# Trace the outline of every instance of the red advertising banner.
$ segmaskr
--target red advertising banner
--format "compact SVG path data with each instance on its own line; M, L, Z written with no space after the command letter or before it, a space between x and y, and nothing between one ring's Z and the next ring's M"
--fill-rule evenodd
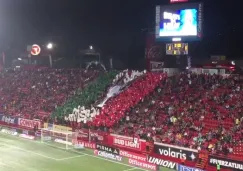
M139 139L137 143L135 143L133 138L131 137L122 136L114 134L111 134L107 136L107 140L105 142L108 144L112 146L118 147L119 149L128 151L137 152L140 154L146 151L146 141L144 140Z
M34 128L37 124L38 128L41 128L41 122L36 120L32 120L20 118L18 120L18 125L23 127L32 128Z
M133 159L145 162L147 161L147 157L144 155L139 154L127 151L121 150L120 151L120 156L121 156Z
M105 142L107 134L106 132L92 130L86 129L77 129L74 131L78 134L75 135L77 135L77 139L79 140L86 141L97 142L101 143Z
M135 143L133 140L127 138L117 137L113 137L113 145L124 147L134 149L138 149L140 150L141 148L141 146L140 142Z
M106 132L98 131L90 130L90 136L91 140L95 140L95 142L98 142L103 143L106 139L107 133Z
M157 169L157 165L146 162L140 161L133 159L129 158L128 163L131 165L139 167L150 170L152 170L156 171Z
M78 134L76 134L77 136L77 140L82 141L89 141L89 130L85 129L77 129L74 131Z

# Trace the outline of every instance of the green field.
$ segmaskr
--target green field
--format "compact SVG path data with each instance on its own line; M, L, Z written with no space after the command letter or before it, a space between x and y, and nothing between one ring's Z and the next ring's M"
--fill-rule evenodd
M33 140L27 140L12 136L0 134L0 171L18 171L16 170L25 171L132 171L141 171L146 169L140 169L129 165L125 162L121 163L103 158L102 157L94 156L91 150L86 149L81 152L70 151L52 147ZM167 171L172 171L169 169L164 168L160 170Z

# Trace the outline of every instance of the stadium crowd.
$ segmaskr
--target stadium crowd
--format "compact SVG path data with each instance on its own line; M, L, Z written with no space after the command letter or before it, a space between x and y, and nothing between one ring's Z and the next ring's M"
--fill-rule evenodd
M243 84L238 80L238 77L233 77L225 78L219 75L200 74L200 75L189 73L183 73L178 77L169 78L157 87L155 91L148 96L136 106L132 108L131 112L127 113L127 119L123 122L123 126L118 129L119 133L131 136L132 134L136 134L143 138L150 138L157 142L161 142L201 150L207 150L213 153L222 153L224 154L233 153L234 147L243 142L243 107L242 103L243 98L242 87Z
M159 73L154 73L148 72L142 77L137 79L126 89L113 98L108 101L107 102L102 108L99 115L96 116L95 119L88 123L90 125L97 127L102 126L109 127L109 128L113 126L118 124L121 119L125 117L125 113L130 110L130 108L136 105L137 104L145 97L153 91L155 87L157 87L161 80L165 78L166 76L165 74Z
M226 154L234 152L234 147L243 142L243 106L240 102L243 100L242 85L238 77L225 77L218 75L183 73L173 77L169 77L165 74L161 73L144 72L136 77L115 96L113 96L103 104L99 109L92 106L90 110L79 106L76 112L75 119L66 118L66 120L85 123L78 126L82 127L83 125L97 129L107 130L127 136L139 136L144 139L152 139L157 142L161 142L201 150L207 150L213 153L221 153ZM129 74L120 74L117 74L111 85L116 86L121 85L118 80L122 79L125 83ZM78 119L81 112L86 119ZM110 92L106 91L107 95Z
M82 89L86 84L95 79L98 75L98 71L88 71L76 69L54 69L38 68L40 69L16 70L10 70L0 73L0 112L6 115L18 116L26 118L31 118L40 119L49 116L57 107L62 105L70 98L75 94L77 89Z
M160 142L201 150L207 150L214 154L217 153L229 154L234 153L234 147L243 143L243 106L241 102L243 101L243 85L238 76L225 77L218 75L183 73L169 78L165 73L158 73L131 71L126 70L121 73L114 71L106 72L101 74L97 71L54 69L39 69L37 70L21 70L15 71L9 70L0 74L0 112L9 115L33 119L38 119L49 118L51 112L55 122L65 122L77 127L81 127L85 126L91 128L104 130L129 136L139 136L144 139L149 139Z
M133 70L132 71L126 70L124 70L116 75L112 82L112 84L103 92L107 92L105 97L103 94L103 99L100 97L103 100L101 101L94 102L98 105L95 106L102 108L105 103L110 99L121 92L128 86L130 85L130 83L139 77L144 76L142 75L146 74L146 70L141 72ZM100 109L93 106L94 105L88 106L83 104L85 103L80 103L80 100L77 100L78 103L83 105L85 105L81 107L79 104L78 108L73 108L73 112L72 113L68 112L66 112L64 117L66 121L70 121L72 124L76 122L80 124L84 123L85 125L88 121L89 126L91 125L94 118L99 116L95 116L100 114ZM106 126L106 123L101 125ZM91 91L94 92L98 89Z

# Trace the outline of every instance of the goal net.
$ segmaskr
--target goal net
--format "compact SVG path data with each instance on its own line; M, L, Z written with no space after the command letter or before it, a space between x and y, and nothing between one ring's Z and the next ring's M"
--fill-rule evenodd
M41 129L41 142L46 144L57 148L66 149L66 150L75 148L75 146L73 142L75 142L76 138L76 134L73 132L64 132L51 130L44 128L45 129Z

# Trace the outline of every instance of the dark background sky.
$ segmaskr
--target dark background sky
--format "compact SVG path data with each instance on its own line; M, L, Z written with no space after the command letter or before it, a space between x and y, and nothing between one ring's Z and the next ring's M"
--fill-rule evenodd
M155 5L162 4L168 4L170 0L74 0L0 0L0 49L4 50L6 49L18 52L25 49L27 44L31 44L35 43L44 44L51 41L58 45L57 51L60 56L75 56L80 49L86 48L91 44L100 49L103 55L119 58L125 63L134 66L139 59L144 58L144 44L145 44L143 28L154 28ZM223 54L230 58L240 58L243 54L242 35L243 25L242 2L239 0L202 0L204 3L204 37L195 50L199 53L204 53L206 58L210 54Z

